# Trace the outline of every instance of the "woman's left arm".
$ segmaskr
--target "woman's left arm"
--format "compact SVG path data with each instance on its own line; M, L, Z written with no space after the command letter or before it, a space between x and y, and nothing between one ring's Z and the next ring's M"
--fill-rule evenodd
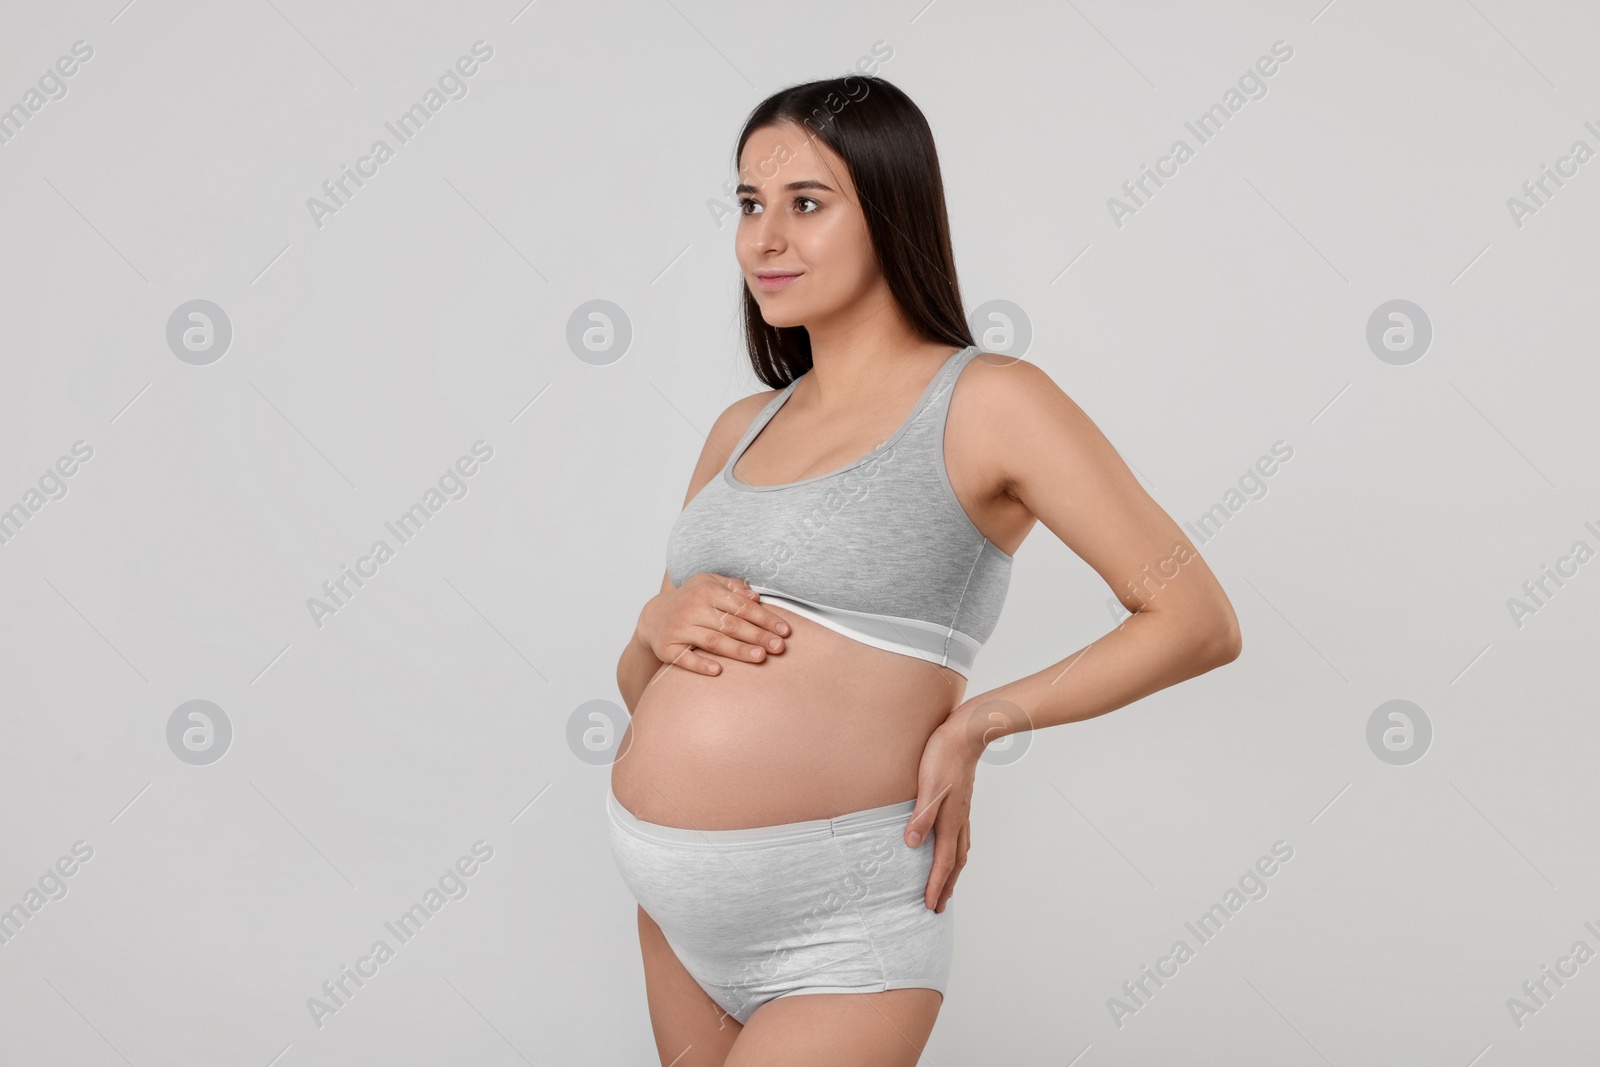
M913 847L932 828L935 852L925 904L942 912L970 849L969 811L977 764L986 744L1004 735L1096 717L1234 660L1242 649L1238 621L1224 590L1177 524L1149 496L1093 421L1038 366L1018 360L985 367L969 396L979 424L985 427L979 458L996 476L1004 489L1100 575L1131 614L1107 634L1039 672L969 698L953 709L926 745L919 773L918 806L907 826L906 842Z

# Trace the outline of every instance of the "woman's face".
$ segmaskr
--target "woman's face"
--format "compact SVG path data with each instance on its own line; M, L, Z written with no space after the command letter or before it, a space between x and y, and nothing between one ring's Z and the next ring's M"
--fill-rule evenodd
M768 325L775 327L813 326L858 304L882 279L854 186L842 158L798 126L784 125L759 128L748 138L740 158L739 219L735 242L736 254L748 288Z

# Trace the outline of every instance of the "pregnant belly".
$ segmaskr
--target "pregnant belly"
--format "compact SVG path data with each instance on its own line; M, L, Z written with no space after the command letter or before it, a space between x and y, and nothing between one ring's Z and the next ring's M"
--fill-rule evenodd
M712 676L665 664L639 698L612 770L611 788L623 806L640 819L669 826L721 829L761 826L834 816L916 797L918 765L928 736L963 697L966 679L953 669L860 643L770 602L764 604L792 626L784 651L755 664L715 656L722 673Z

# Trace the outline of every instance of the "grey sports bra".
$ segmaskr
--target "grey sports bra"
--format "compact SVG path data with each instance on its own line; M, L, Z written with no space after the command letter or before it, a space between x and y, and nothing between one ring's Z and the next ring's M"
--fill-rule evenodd
M742 578L768 601L868 645L938 663L969 677L977 652L994 630L1007 593L1013 560L980 533L955 496L944 460L943 443L950 398L961 371L979 351L974 344L952 355L929 383L911 414L888 440L857 461L820 476L778 485L754 486L735 479L731 469L797 386L798 378L774 396L746 430L725 466L688 503L673 525L667 543L667 575L675 588L694 573L709 572Z

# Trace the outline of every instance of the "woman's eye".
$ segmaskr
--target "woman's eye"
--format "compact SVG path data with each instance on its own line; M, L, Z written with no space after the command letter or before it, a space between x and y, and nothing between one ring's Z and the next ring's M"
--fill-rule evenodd
M820 209L820 202L812 198L806 197L797 197L794 202L799 214L811 214ZM739 214L744 215L753 215L759 213L759 210L764 210L758 202L749 198L739 198L737 202L739 206ZM801 205L810 205L810 209L804 209Z

